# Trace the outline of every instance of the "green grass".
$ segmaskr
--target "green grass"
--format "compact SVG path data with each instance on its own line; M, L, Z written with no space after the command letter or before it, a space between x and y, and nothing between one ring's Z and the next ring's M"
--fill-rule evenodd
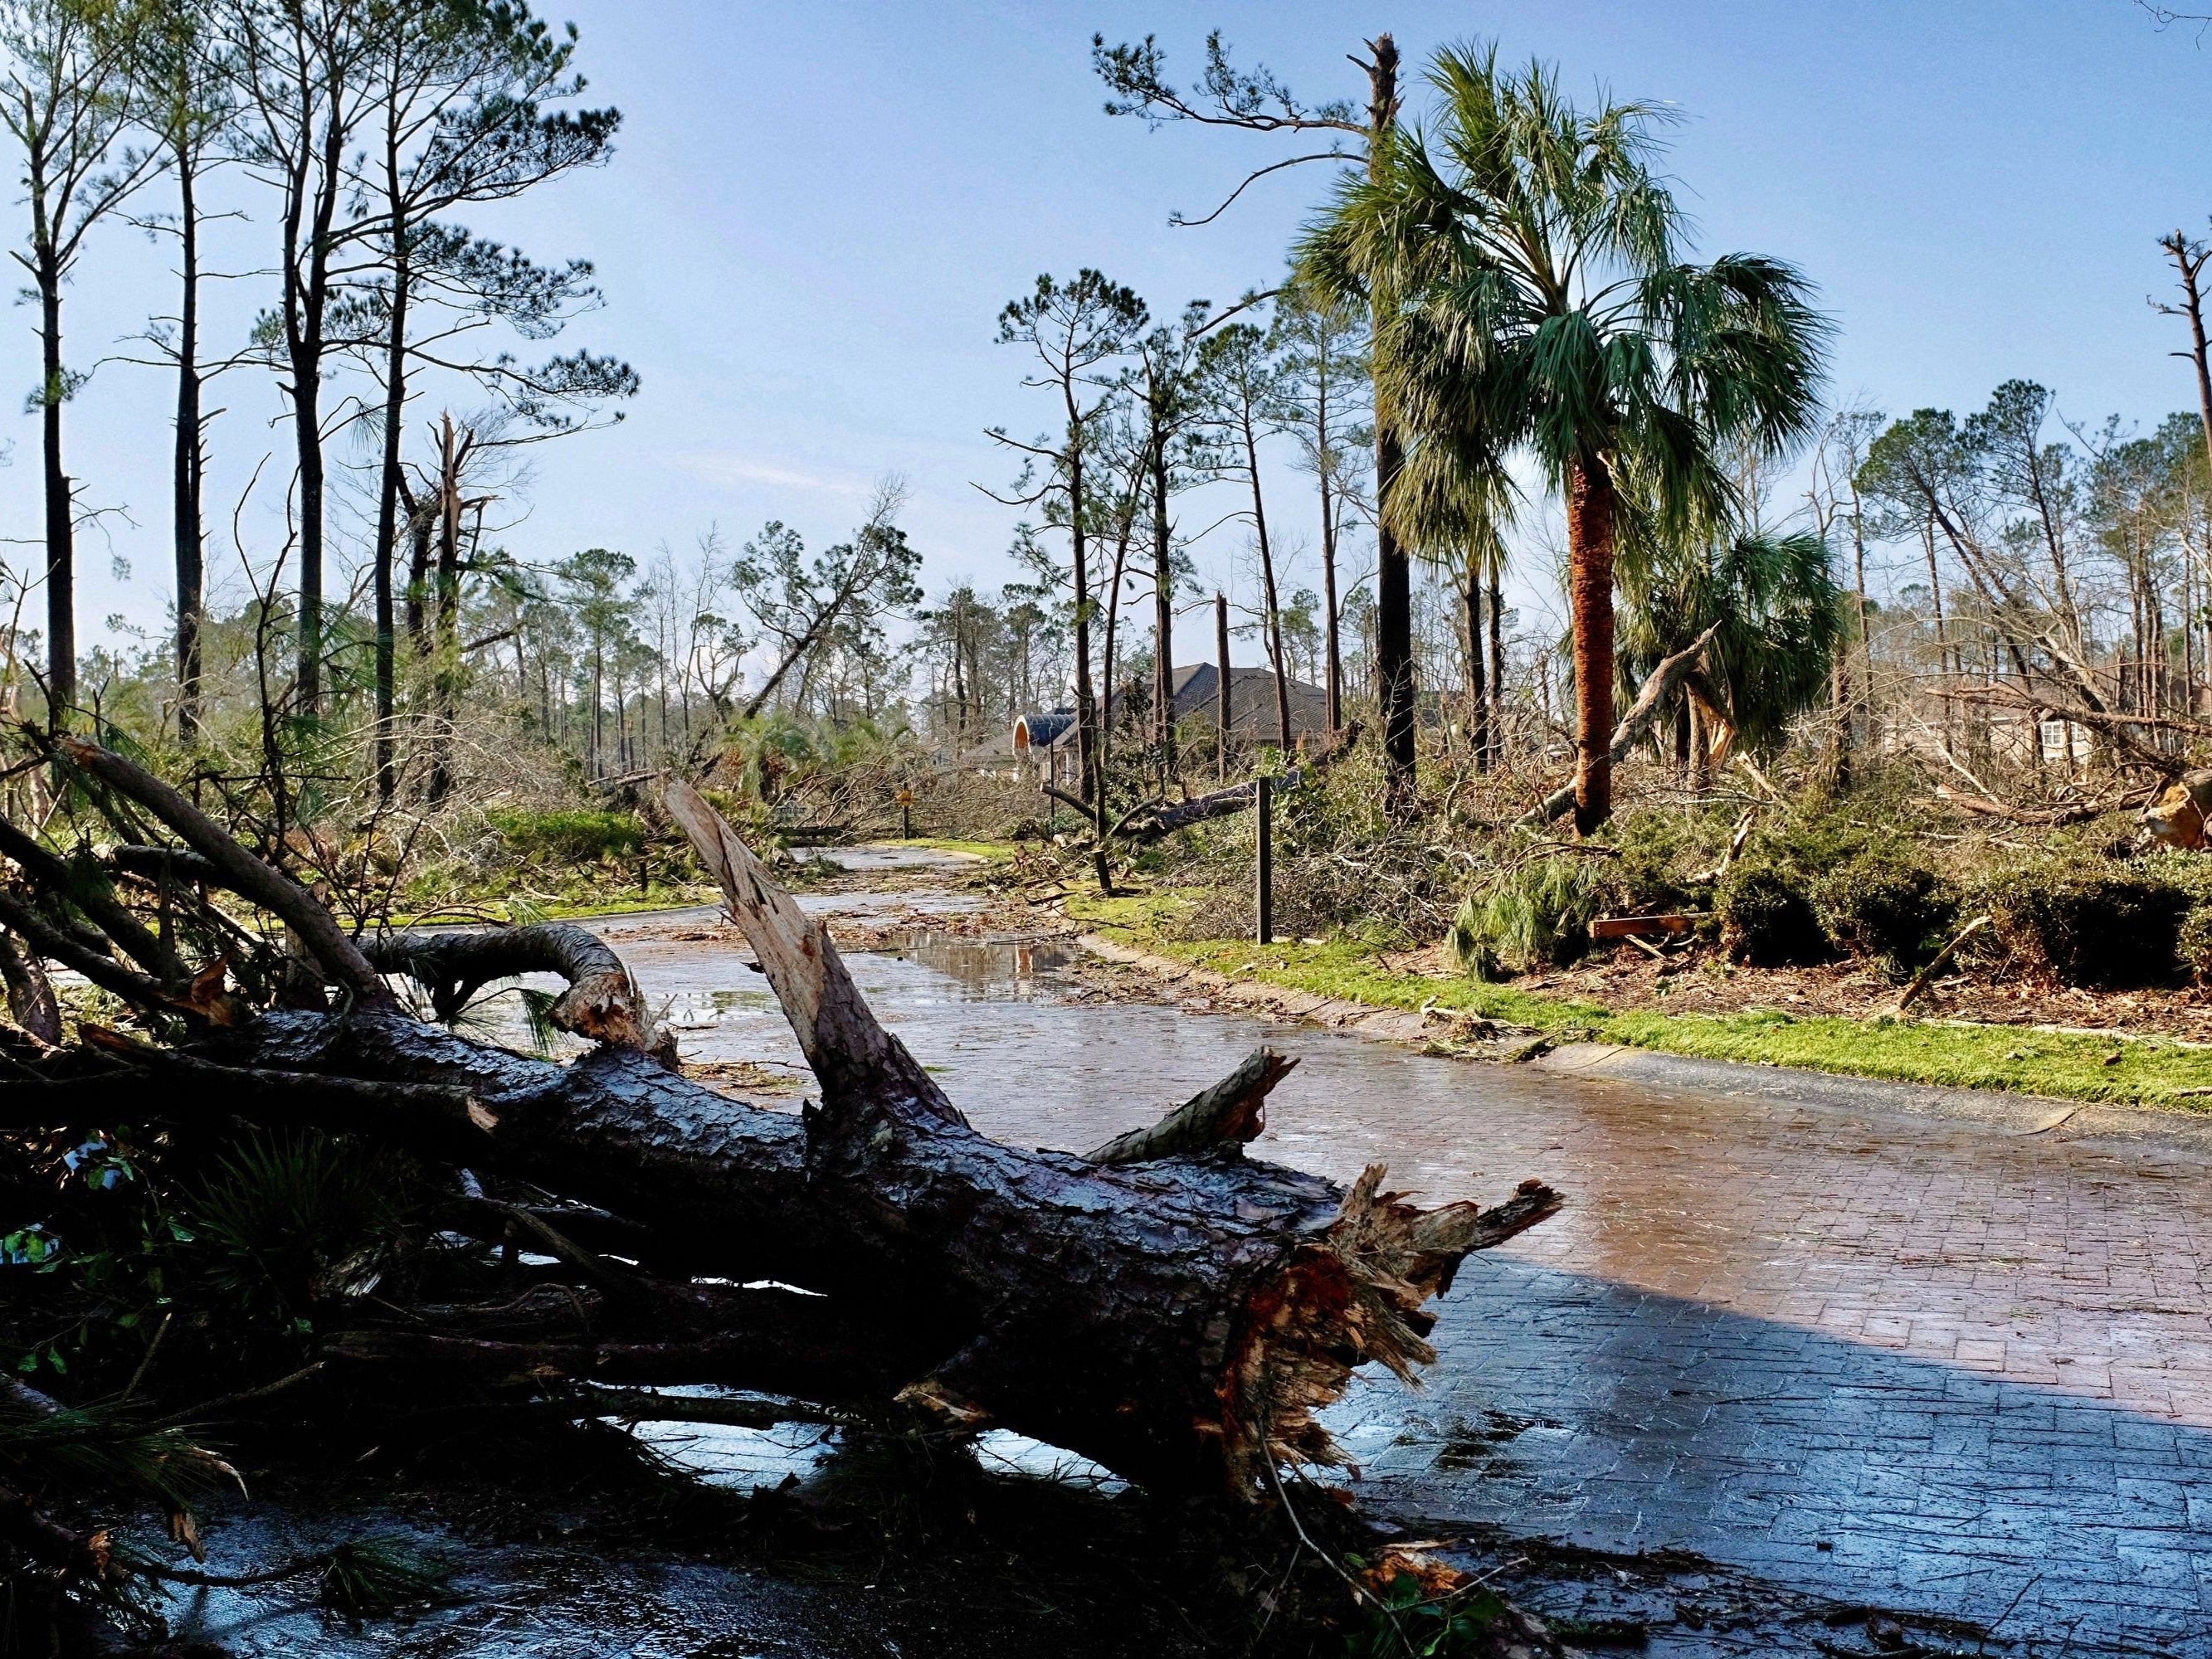
M456 926L488 919L506 921L580 920L610 915L680 909L720 902L719 890L705 885L665 885L657 883L647 893L633 886L611 891L605 899L590 902L558 900L516 902L504 896L461 900L445 907L428 907L409 916L395 916L392 925L401 927L435 926L444 921Z
M1013 858L1016 849L1012 843L948 838L921 836L907 839L891 836L878 843L893 847L964 854L994 861L1003 861Z
M1352 940L1261 946L1241 941L1182 942L1164 937L1159 928L1184 903L1170 892L1120 898L1070 897L1070 916L1117 942L1234 977L1388 1009L1434 1008L1501 1020L1561 1038L1605 1042L1702 1058L1777 1065L1887 1080L1999 1090L2194 1112L2212 1112L2212 1051L2157 1037L2061 1034L2011 1027L1750 1012L1726 1015L1619 1012L1589 1000L1549 996L1507 985L1391 971L1371 948Z

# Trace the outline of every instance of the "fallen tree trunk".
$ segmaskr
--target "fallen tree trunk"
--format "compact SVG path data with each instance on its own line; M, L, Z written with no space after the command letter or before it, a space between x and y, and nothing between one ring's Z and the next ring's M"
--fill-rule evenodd
M1249 781L1178 802L1151 801L1133 809L1109 832L1108 839L1122 838L1146 844L1182 829L1249 809L1256 802L1257 780ZM1291 788L1323 774L1354 748L1361 733L1361 723L1357 720L1348 723L1340 739L1324 752L1285 772L1275 781L1277 788Z
M806 1114L806 1167L817 1204L845 1230L871 1265L870 1282L836 1287L886 1307L929 1308L960 1342L900 1397L963 1425L997 1420L1152 1484L1259 1495L1277 1465L1344 1461L1311 1411L1339 1395L1356 1364L1377 1359L1404 1376L1433 1359L1423 1302L1446 1285L1466 1253L1508 1238L1554 1211L1558 1197L1535 1182L1493 1212L1463 1204L1422 1213L1381 1190L1382 1166L1371 1166L1349 1192L1297 1171L1219 1156L1100 1168L1059 1153L1021 1152L976 1133L900 1042L873 1020L823 928L769 881L758 861L696 792L678 780L667 790L669 811L720 882L822 1086L822 1103Z
M2056 827L2086 822L2112 811L2123 811L2141 805L2148 797L2141 791L2117 799L2070 803L2060 806L2043 808L2017 806L1940 784L1936 788L1936 798L1945 805L1962 812L2027 826Z
M805 1347L803 1315L787 1330L712 1329L659 1348L595 1342L538 1357L556 1374L673 1380L688 1364L771 1391L884 1396L956 1431L1000 1423L1163 1489L1263 1499L1281 1465L1345 1461L1314 1415L1370 1360L1409 1377L1432 1358L1427 1299L1447 1287L1463 1258L1543 1220L1560 1200L1534 1182L1489 1211L1464 1202L1424 1212L1384 1188L1379 1164L1350 1187L1243 1156L1267 1091L1289 1067L1264 1052L1158 1127L1083 1156L1013 1148L978 1133L862 1000L833 945L688 785L671 783L667 805L722 887L814 1070L821 1100L799 1115L750 1106L675 1075L639 1046L635 991L599 942L526 930L424 939L367 949L301 913L307 893L245 854L126 759L72 743L70 758L173 826L236 891L281 903L343 1000L336 1013L282 1008L200 1034L184 1052L95 1034L46 1080L0 1082L0 1113L10 1122L82 1123L94 1109L216 1127L242 1119L382 1133L442 1163L516 1179L647 1229L656 1267L821 1291L840 1341ZM575 1024L598 1020L599 1047L568 1066L495 1048L408 1016L379 971L404 968L448 1004L489 975L544 967L598 988ZM414 1352L452 1370L530 1375L528 1343L455 1350L426 1332ZM614 1298L628 1295L624 1274L579 1246L556 1254ZM331 1353L373 1364L410 1337L340 1336Z
M450 1023L484 985L534 972L557 974L568 983L548 1010L548 1016L558 1028L590 1040L623 1048L642 1049L655 1047L656 1038L641 1012L637 988L618 956L597 936L574 924L547 923L471 933L401 933L376 939L365 954L381 973L405 973L431 991L435 1018Z

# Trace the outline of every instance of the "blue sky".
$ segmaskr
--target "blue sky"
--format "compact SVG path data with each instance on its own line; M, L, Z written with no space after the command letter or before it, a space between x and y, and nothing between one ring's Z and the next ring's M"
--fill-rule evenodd
M733 541L781 517L819 545L849 529L878 474L906 473L929 586L1004 580L1013 515L975 489L1012 476L982 428L1036 429L1048 411L993 334L996 310L1041 271L1097 265L1168 313L1194 295L1224 301L1277 272L1287 239L1325 187L1325 167L1295 168L1261 185L1212 228L1170 228L1170 210L1205 210L1249 167L1287 153L1275 140L1108 120L1087 62L1090 36L1157 33L1187 76L1211 26L1310 98L1360 95L1364 79L1344 56L1386 26L1413 67L1437 44L1495 30L1508 56L1552 58L1576 86L1669 102L1683 112L1668 162L1698 222L1702 252L1747 249L1790 258L1813 276L1838 325L1834 391L1893 411L1930 404L1966 410L2014 374L2054 386L2069 417L2152 421L2192 401L2179 325L2145 303L2171 286L2154 239L2212 213L2212 41L2185 23L2162 31L2134 0L2014 0L2014 3L1641 3L1527 0L1509 8L1271 3L708 3L702 0L569 0L593 94L626 114L613 164L476 222L537 254L594 259L609 302L571 337L631 359L645 385L623 426L544 449L505 541L526 557L549 560L594 544L644 555L718 524ZM158 627L167 590L166 382L154 370L107 362L70 410L70 463L91 504L118 508L87 541L81 634L92 641L111 611ZM98 234L68 301L75 363L111 350L167 304L164 250L120 225ZM279 401L266 377L246 370L222 383L210 489L211 568L235 570L232 512L255 461L284 466ZM0 479L0 535L37 536L37 425L11 395L0 426L14 453ZM0 384L33 385L33 310L0 316ZM239 196L258 219L220 229L232 268L250 270L271 234L266 204ZM235 521L257 557L282 538L268 478ZM269 285L241 276L216 306L216 326L240 333ZM1226 532L1197 551L1207 580L1242 580ZM1294 534L1306 499L1286 470L1275 488Z

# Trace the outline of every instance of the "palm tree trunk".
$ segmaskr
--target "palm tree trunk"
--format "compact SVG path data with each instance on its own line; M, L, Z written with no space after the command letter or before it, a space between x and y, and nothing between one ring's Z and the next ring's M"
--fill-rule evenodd
M1613 605L1614 514L1614 491L1601 459L1585 454L1572 465L1567 491L1570 591L1576 685L1577 767L1575 816L1577 834L1589 835L1610 818L1612 809L1611 740L1613 720L1614 617Z

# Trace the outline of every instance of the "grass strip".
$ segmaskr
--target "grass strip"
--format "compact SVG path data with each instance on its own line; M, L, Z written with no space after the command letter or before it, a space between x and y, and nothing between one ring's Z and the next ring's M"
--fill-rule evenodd
M1117 899L1070 896L1070 918L1119 943L1241 980L1389 1009L1438 1009L1495 1019L1565 1038L1612 1042L1688 1056L1793 1067L1893 1081L2007 1091L2195 1113L2212 1112L2212 1051L2160 1037L2054 1033L2026 1028L1754 1011L1723 1014L1616 1012L1601 1003L1459 978L1441 978L1389 969L1373 947L1349 940L1260 945L1246 941L1182 941L1165 937L1160 927L1183 903L1173 893L1152 893Z

